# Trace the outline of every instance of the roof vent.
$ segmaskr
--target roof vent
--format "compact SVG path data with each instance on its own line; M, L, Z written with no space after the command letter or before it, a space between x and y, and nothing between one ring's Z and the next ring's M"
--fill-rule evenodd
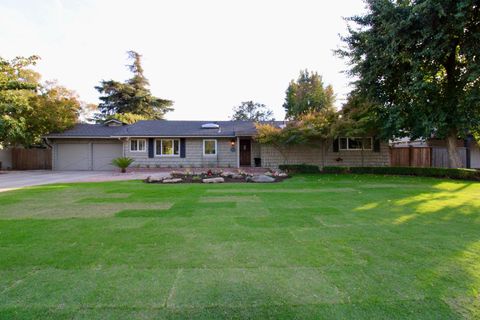
M218 129L221 127L218 124L214 123L206 123L201 126L203 130L204 129Z

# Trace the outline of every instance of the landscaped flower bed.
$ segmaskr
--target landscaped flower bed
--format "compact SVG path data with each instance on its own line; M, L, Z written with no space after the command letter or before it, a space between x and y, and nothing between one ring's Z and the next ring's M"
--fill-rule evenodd
M206 171L198 172L187 171L183 172L179 171L173 171L168 175L149 176L145 181L147 183L222 183L226 182L231 183L244 183L248 182L259 183L266 183L279 182L284 180L289 177L287 174L282 172L273 170L265 172L264 174L252 174L239 170L235 172L233 171L221 171L210 170Z

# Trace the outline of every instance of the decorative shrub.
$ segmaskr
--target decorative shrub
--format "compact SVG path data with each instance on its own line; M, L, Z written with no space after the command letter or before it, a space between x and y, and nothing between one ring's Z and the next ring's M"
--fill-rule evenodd
M324 166L322 170L323 173L328 173L339 174L348 173L350 168L349 167L341 166Z
M279 169L286 172L291 173L319 173L320 171L319 167L315 165L301 164L294 164L290 165L279 165Z
M340 173L367 174L394 175L401 175L418 176L433 177L457 179L472 180L480 180L480 171L473 169L461 169L439 168L406 167L336 167L331 166L323 168L322 172L327 173Z
M134 159L127 157L120 157L112 160L112 165L117 167L120 168L122 173L125 173L127 168L134 162Z

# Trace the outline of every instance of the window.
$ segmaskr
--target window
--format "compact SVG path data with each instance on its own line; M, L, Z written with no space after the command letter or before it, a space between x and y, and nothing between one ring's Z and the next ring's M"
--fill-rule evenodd
M372 146L373 144L372 139L371 137L367 138L348 138L344 137L339 139L339 149L342 150L372 150Z
M155 155L160 156L178 156L179 154L179 146L180 144L178 139L159 139L161 140L156 140L155 149Z
M215 156L217 153L217 140L210 139L208 140L203 140L203 152L204 156Z
M146 151L146 140L144 139L132 139L130 142L130 151L133 152L142 152Z

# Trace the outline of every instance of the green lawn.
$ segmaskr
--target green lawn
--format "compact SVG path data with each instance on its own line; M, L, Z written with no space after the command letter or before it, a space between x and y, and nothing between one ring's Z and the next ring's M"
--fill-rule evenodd
M0 318L107 319L158 318L216 318L405 319L480 319L480 183L405 177L306 175L295 177L279 184L165 185L145 184L139 181L52 185L0 193Z

